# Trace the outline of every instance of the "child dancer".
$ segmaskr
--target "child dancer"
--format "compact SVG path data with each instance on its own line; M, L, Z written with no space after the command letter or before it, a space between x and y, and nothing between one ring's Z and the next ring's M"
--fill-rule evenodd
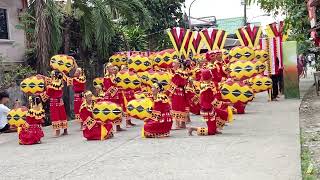
M43 76L45 80L47 86L46 87L46 92L42 94L41 95L42 100L45 101L48 99L50 100L50 118L52 122L52 126L54 131L55 131L55 137L58 137L60 134L60 130L63 129L63 135L67 135L68 133L67 126L68 128L67 120L67 116L65 110L64 103L62 99L63 95L63 90L64 84L63 75L60 71L55 70L51 72L51 78Z
M38 97L30 97L30 107L26 116L26 122L22 127L18 129L19 144L24 145L30 145L34 144L41 143L41 139L44 135L44 134L42 130L41 125L44 121L45 113L44 109L42 107L42 103L40 98Z
M86 77L82 68L76 68L76 69L72 79L66 76L65 77L67 80L67 85L69 86L73 86L74 94L74 109L75 119L80 122L81 122L80 116L79 113L80 107L83 102L82 100L82 96L86 88L86 84L85 86L86 81ZM82 129L82 128L83 127L79 128Z
M83 123L83 136L88 140L104 140L113 137L113 125L110 121L104 122L93 119L93 113L92 109L94 104L93 99L93 95L91 91L87 91L84 95L84 99L85 99L80 109L80 117Z
M156 138L165 137L169 136L172 125L172 120L170 112L171 108L168 97L163 93L164 90L162 85L159 83L155 83L152 88L154 103L152 111L152 118L146 120L142 131L142 135L143 137L152 138Z
M177 60L175 60L173 64L173 75L170 89L168 90L171 96L172 108L171 112L173 120L176 122L176 129L185 129L186 127L187 113L187 100L186 95L185 88L188 82L187 80L187 76L183 70L183 64Z
M221 102L217 99L216 94L216 90L213 84L212 79L212 74L210 70L202 70L202 82L201 86L200 99L201 113L207 125L207 128L201 127L195 128L197 127L192 127L188 129L189 136L190 134L191 136L193 131L197 131L198 135L204 136L207 135L213 135L218 134L220 133L217 128L217 122L222 123L219 121L227 121L228 119L228 113L227 109L222 109Z
M121 106L123 101L123 97L121 92L119 88L114 81L115 77L117 73L117 67L114 66L110 63L108 63L105 68L105 75L103 83L103 88L105 93L104 97L106 101L109 101L117 104L120 106ZM121 128L122 119L120 117L119 120L113 122L113 123L116 127L116 131L121 131L125 130Z

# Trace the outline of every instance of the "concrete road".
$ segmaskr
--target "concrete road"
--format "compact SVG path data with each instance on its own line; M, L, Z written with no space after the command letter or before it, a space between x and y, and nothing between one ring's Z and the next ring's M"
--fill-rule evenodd
M72 179L143 180L154 180L158 179L169 180L190 180L194 179L203 180L283 180L301 180L300 159L299 124L299 100L282 100L278 102L267 102L267 95L263 93L258 95L254 102L249 104L246 115L236 115L234 123L224 129L222 135L202 137L194 136L190 137L185 130L173 131L171 138L155 139L140 139L141 121L138 127L129 129L125 132L116 133L114 138L106 141L87 141L83 139L77 123L71 123L70 135L57 138L52 138L51 128L46 128L42 144L29 146L18 145L17 134L0 134L0 179ZM192 126L205 126L199 117L192 116ZM310 85L310 81L302 86Z

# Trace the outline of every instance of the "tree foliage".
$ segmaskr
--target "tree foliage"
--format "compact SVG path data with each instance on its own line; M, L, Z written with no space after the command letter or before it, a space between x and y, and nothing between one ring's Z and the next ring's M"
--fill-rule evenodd
M305 0L246 0L248 4L252 4L256 3L264 10L274 15L278 15L280 14L285 16L285 31L289 32L289 40L293 40L298 41L299 45L299 51L304 52L310 47L310 43L305 40L308 40L310 36L309 28L310 30L310 23L308 17L307 5Z

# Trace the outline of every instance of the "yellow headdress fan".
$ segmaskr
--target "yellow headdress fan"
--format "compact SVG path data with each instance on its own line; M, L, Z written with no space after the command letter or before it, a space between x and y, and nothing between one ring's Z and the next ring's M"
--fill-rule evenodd
M127 108L129 116L142 120L146 119L147 118L151 118L152 116L152 111L153 103L151 99L147 98L144 98L140 99L132 100L128 103Z
M113 121L117 120L122 117L122 108L116 104L111 102L103 101L104 102L99 102L94 104L93 109L93 117L95 120L99 120L104 122L109 121Z
M259 49L255 50L255 59L263 63L267 61L268 59L269 61L269 55L268 51Z
M252 88L255 93L257 93L261 92L266 91L272 88L272 79L266 76L260 75L258 75L250 79L249 80L250 87Z
M230 62L233 62L239 60L250 61L254 59L255 57L255 52L252 48L245 46L237 46L239 47L235 47L231 49L229 53L230 57Z
M125 53L117 53L113 55L109 58L110 64L111 62L113 66L114 65L120 67L123 65L126 65L127 63L127 57Z
M254 96L254 93L252 89L247 85L241 82L237 82L229 81L224 83L223 83L220 92L221 90L222 97L223 99L228 101L232 103L235 103L239 101L243 103L246 103L253 100Z
M61 72L68 73L74 68L75 64L75 60L72 56L64 55L56 55L52 57L50 61L50 65L52 68Z
M256 68L258 74L259 74L263 73L266 69L266 63L262 63L261 61L255 60L251 62L255 63L254 64Z
M237 80L244 80L250 78L254 76L258 73L258 69L257 64L255 64L251 61L237 61L231 64L230 63L229 69L230 71L229 76Z
M146 71L152 68L152 62L148 57L137 54L136 55L132 55L129 60L128 63L129 70L132 70L136 72L141 72Z
M141 81L137 74L131 71L128 71L125 70L118 72L116 76L115 81L118 84L116 85L125 89L138 89L140 87L141 83Z
M19 127L25 124L26 117L28 110L26 107L20 107L22 108L11 109L13 110L9 111L8 116L7 114L8 124L12 127Z
M93 86L96 87L97 85L101 85L99 86L103 87L103 84L104 78L100 77L98 77L94 79L93 82Z
M141 83L151 86L152 86L153 82L152 83L152 79L154 76L155 72L152 70L148 70L150 71L140 72L138 74L139 78L140 76L141 82Z
M44 92L45 88L45 83L43 79L39 76L32 76L30 77L25 79L20 83L20 87L21 91L27 94L36 94Z
M171 68L173 61L173 60L178 58L178 53L173 49L168 49L157 53L155 56L154 61L154 65L159 67L162 68Z
M155 71L151 76L151 80L152 84L150 85L153 85L153 83L159 83L163 86L164 90L168 90L170 87L171 80L172 76L170 73L159 71Z

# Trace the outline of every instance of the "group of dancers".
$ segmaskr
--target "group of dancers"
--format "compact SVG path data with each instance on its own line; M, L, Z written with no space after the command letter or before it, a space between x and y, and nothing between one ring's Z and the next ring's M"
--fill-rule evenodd
M151 138L169 137L171 129L188 129L188 134L193 136L193 131L202 136L219 134L226 123L232 120L232 112L236 112L243 113L245 105L233 104L223 101L220 89L220 83L228 80L228 58L222 59L222 50L214 50L216 51L206 53L203 59L198 60L190 59L174 59L171 68L164 69L157 67L152 67L158 71L164 71L171 74L171 83L169 89L165 89L163 84L156 82L151 86L142 82L139 89L125 89L118 86L115 80L117 73L125 71L130 71L127 65L117 66L111 63L105 64L103 83L94 86L95 90L92 92L86 89L86 77L83 69L76 66L73 75L69 76L62 72L53 69L50 77L39 75L45 82L45 91L38 96L32 96L29 101L29 108L26 120L26 124L19 128L19 144L33 144L40 143L44 134L41 128L45 115L42 104L48 101L50 106L50 118L55 137L68 134L68 126L67 117L63 100L63 89L64 85L73 86L74 96L74 110L75 118L80 124L80 128L83 133L83 137L89 140L104 140L114 136L114 131L119 132L125 130L122 126L122 121L124 118L126 127L127 128L135 126L128 112L127 106L128 102L135 99L137 94L143 95L145 98L149 98L153 101L153 105L150 117L143 119L144 123L141 133L142 137ZM94 104L101 102L111 102L116 104L122 108L122 117L111 121L103 121L94 118ZM202 115L207 127L191 127L187 128L186 124L190 121L190 113L198 115Z

